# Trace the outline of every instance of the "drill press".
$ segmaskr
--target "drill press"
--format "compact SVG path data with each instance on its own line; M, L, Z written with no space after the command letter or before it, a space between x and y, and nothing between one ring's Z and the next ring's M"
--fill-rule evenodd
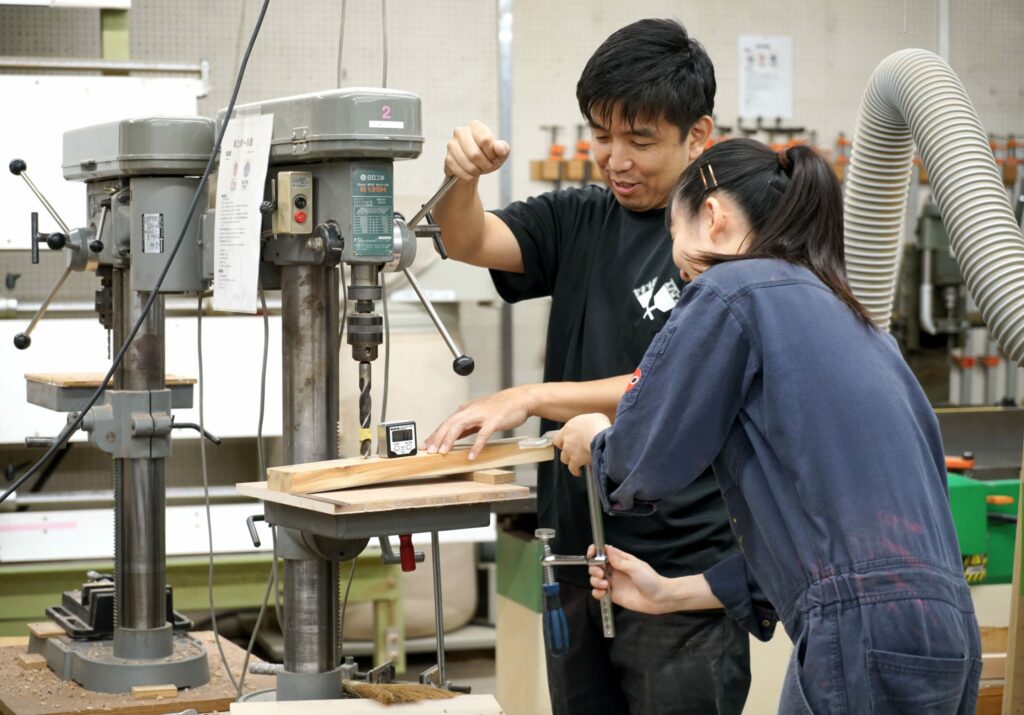
M422 143L419 97L408 92L370 88L349 88L271 100L236 108L239 114L273 115L261 248L263 287L282 290L283 436L285 459L294 464L338 458L339 368L339 278L347 270L347 298L355 304L346 321L347 342L359 367L359 454L370 457L372 436L371 366L383 341L383 321L375 306L383 297L381 273L402 271L415 289L453 355L453 371L464 376L473 370L473 361L458 348L421 291L409 267L415 257L416 236L431 237L443 252L437 229L430 225L416 226L450 182L407 224L394 210L393 161L419 157ZM279 530L278 552L284 560L284 664L277 674L277 690L259 697L286 700L342 697L341 678L354 675L354 664L342 665L338 629L338 561L355 558L373 537L380 537L385 560L392 556L387 535L430 530L434 539L435 602L440 605L440 572L437 557L437 531L488 524L490 510L436 510L432 515L377 514L337 523L286 505L265 502L265 519ZM443 688L443 624L437 607L439 683ZM408 552L406 562L418 556Z
M31 333L71 271L95 271L101 282L95 307L114 344L122 345L153 293L175 237L184 229L187 237L114 377L113 384L83 416L82 425L93 445L112 455L115 504L114 577L93 574L81 590L63 593L61 605L47 608L47 615L63 627L68 636L43 640L33 636L28 650L43 654L56 674L99 692L125 692L134 686L157 682L195 688L210 679L205 648L186 633L192 623L172 609L172 591L166 584L164 461L171 451L172 408L191 407L191 385L167 387L164 369L164 293L202 293L210 284L204 273L199 213L188 219L188 208L213 145L213 121L199 118L151 118L107 123L65 133L62 169L66 179L86 182L88 226L71 230L30 181L24 161L11 161L11 172L22 177L61 227L64 233L39 234L37 215L32 216L33 262L38 262L39 243L64 252L66 269L26 331L15 338L15 346L25 350L31 343ZM70 421L88 405L82 390L30 379L28 401L52 410L71 412Z

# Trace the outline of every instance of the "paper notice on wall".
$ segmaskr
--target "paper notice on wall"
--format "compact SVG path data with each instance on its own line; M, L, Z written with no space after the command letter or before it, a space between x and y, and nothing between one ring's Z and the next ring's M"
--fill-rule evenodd
M221 146L216 193L215 246L214 257L213 304L214 310L247 313L256 313L262 216L260 206L263 200L273 122L273 114L258 115L236 115L229 123Z
M739 37L739 56L740 78L739 114L741 118L757 118L774 119L775 117L790 118L792 114L792 42L789 36L760 36L744 35Z

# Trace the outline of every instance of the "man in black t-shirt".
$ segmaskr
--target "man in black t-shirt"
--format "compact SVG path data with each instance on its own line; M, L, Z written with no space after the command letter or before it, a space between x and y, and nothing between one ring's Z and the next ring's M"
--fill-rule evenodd
M685 167L702 152L711 134L715 79L710 58L677 21L644 19L612 34L591 57L577 85L578 105L592 128L592 153L608 186L552 192L485 213L476 187L480 176L499 169L511 149L479 121L456 130L447 150L445 173L461 178L433 210L451 258L489 268L499 294L509 302L551 295L543 384L515 387L461 407L425 441L428 451L446 452L457 438L478 431L471 458L494 432L517 427L533 414L541 417L544 432L581 413L603 411L611 417L645 351L675 305L682 287L663 213L671 191ZM586 568L557 570L571 638L567 654L547 659L549 687L555 715L691 713L740 713L749 687L749 643L746 633L720 609L653 616L615 609L616 638L603 639L597 604L590 596ZM605 518L606 541L638 555L666 576L698 576L717 563L739 559L715 479L709 471L683 491L662 501L654 516ZM555 553L584 554L591 540L585 485L557 461L541 465L538 476L538 521L556 530Z

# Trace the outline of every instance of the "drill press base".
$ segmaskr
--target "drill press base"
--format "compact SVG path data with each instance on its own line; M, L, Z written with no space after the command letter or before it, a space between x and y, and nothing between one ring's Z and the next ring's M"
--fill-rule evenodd
M205 685L210 678L206 649L204 645L187 634L173 633L171 654L165 657L149 659L127 659L114 656L114 640L76 641L65 636L42 639L31 636L28 652L42 654L57 677L79 683L87 690L105 693L125 693L135 685L168 684L191 688Z

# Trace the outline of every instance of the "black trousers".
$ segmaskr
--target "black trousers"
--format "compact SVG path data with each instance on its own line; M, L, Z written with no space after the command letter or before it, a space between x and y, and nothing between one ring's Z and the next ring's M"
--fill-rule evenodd
M591 597L590 589L562 582L560 595L567 619L570 638L569 650L562 656L547 655L548 682L554 715L740 715L750 686L749 636L721 611L691 612L652 616L614 607L616 635L612 640L602 637L599 602Z

